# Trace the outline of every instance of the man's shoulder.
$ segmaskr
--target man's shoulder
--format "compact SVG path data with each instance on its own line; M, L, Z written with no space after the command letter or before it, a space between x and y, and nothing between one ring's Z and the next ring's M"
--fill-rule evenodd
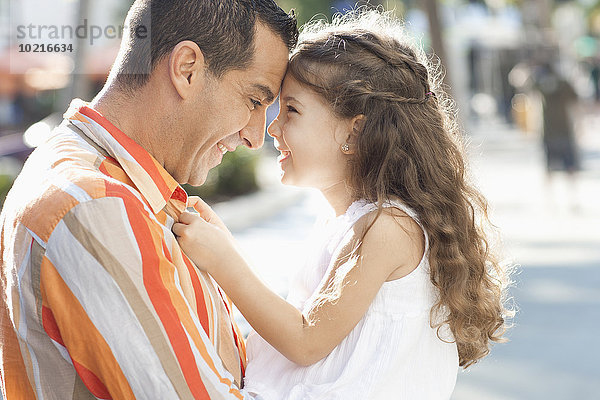
M63 158L50 165L46 169L27 165L19 177L6 200L5 208L7 218L12 218L14 224L22 224L41 239L46 242L56 227L65 216L76 208L98 208L98 204L102 205L101 210L107 212L116 207L117 202L106 201L110 198L122 199L135 208L144 209L144 203L140 195L135 188L100 171L98 167L76 158L72 159ZM102 219L102 214L97 216Z
M108 197L115 197L128 198L137 197L140 202L142 201L133 183L118 161L108 155L89 139L85 139L83 135L77 134L74 128L63 126L56 128L54 137L46 143L52 154L56 154L49 171L49 178L68 183L63 189L73 195L78 194L75 186L84 191L79 201L88 201ZM76 191L69 192L69 188Z

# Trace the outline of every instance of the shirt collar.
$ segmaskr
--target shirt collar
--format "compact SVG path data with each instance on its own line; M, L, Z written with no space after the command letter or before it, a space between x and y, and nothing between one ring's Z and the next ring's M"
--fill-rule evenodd
M118 162L145 199L147 200L155 214L162 210L169 202L173 205L177 216L185 209L187 202L187 194L176 181L156 160L151 154L115 126L97 111L88 106L88 104L79 99L74 99L64 116L67 119L82 131Z

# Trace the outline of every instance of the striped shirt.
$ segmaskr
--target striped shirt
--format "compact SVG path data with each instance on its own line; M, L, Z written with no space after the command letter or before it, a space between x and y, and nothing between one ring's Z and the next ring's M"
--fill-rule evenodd
M28 399L242 399L251 397L239 388L246 359L243 340L232 318L230 302L209 275L198 270L180 248L170 229L187 204L187 194L151 155L102 116L79 100L75 99L61 124L47 141L32 153L7 198L0 219L1 294L0 299L0 375L5 400Z

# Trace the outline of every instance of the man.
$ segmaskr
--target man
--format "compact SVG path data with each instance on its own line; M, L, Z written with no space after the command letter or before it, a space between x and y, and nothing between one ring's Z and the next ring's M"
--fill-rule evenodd
M263 144L266 106L276 98L286 69L288 54L297 39L296 21L270 0L136 0L125 21L129 29L105 87L89 105L74 100L62 124L47 141L32 154L8 196L0 220L1 287L0 314L0 361L4 399L240 399L250 397L240 388L245 360L244 343L231 316L231 304L209 276L198 271L180 249L170 230L182 210L191 205L179 183L203 184L209 169L219 164L224 153L242 145L256 149Z

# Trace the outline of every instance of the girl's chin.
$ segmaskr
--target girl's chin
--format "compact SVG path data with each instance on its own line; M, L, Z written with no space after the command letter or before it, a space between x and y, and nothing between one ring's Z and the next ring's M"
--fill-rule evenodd
M285 172L285 170L282 170L281 173L280 177L280 181L283 185L290 186L299 186L297 183L290 174Z
M287 169L283 164L280 168L280 181L283 185L290 186L308 188L318 188L318 187L305 179L301 175L300 177L296 174L293 173L298 171L297 170L289 167L289 165Z
M280 180L281 183L288 186L293 185L293 181L290 177L286 175L285 171L281 171Z
M308 184L304 182L298 181L288 176L283 172L280 178L280 181L283 185L296 187L303 188L317 188L316 186Z

